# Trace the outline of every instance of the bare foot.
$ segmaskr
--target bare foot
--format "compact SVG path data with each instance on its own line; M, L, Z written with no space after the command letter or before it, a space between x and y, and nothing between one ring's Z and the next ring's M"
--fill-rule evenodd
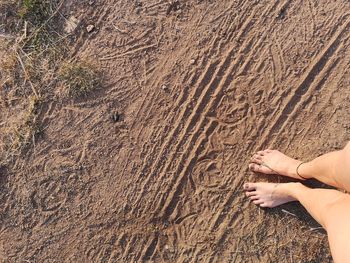
M297 200L288 194L288 186L296 183L283 183L279 184L273 183L266 183L262 182L260 183L248 183L244 184L244 188L246 192L246 196L248 196L253 203L262 207L267 207L272 208L288 202L296 201Z
M292 158L276 150L270 150L268 149L263 151L259 151L251 157L251 162L249 165L250 170L266 174L277 174L295 178L301 180L305 180L296 174L296 170L299 164L303 163L302 162Z

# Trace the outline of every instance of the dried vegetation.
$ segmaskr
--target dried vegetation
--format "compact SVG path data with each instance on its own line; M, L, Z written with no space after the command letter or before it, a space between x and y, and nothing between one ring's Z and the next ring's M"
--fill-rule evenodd
M99 84L100 77L96 68L92 63L85 61L80 62L72 62L64 63L61 68L59 72L60 79L62 82L66 90L66 94L72 97L86 96L92 91L98 88Z
M0 164L7 164L14 160L15 156L26 153L30 145L34 144L37 137L43 130L39 116L44 104L56 99L55 90L62 86L70 97L86 95L98 85L98 76L96 68L87 62L70 62L66 42L67 36L58 25L62 24L61 18L57 15L64 1L50 0L24 0L20 1L8 0L1 0L0 5L0 55L2 59L0 63L0 110L3 114L0 117Z

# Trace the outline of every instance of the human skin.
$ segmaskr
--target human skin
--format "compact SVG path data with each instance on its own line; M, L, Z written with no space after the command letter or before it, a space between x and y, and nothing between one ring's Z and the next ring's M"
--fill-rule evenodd
M349 240L350 234L350 195L333 189L312 189L307 187L300 183L285 183L281 184L267 183L246 183L244 187L247 196L251 199L253 203L262 207L275 207L282 204L293 201L299 201L307 210L327 231L332 255L335 262L350 262L350 244ZM322 182L346 191L350 192L350 141L344 149L326 154L316 158L309 162L304 163L289 157L278 151L274 150L266 150L257 152L252 158L252 161L249 167L252 171L268 174L277 174L290 177L301 180L314 178Z

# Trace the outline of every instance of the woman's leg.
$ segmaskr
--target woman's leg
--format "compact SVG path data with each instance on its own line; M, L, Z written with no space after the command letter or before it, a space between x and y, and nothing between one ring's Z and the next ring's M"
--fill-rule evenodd
M327 231L331 250L335 262L350 262L350 244L349 240L350 236L350 195L335 190L327 189L311 189L299 183L287 183L283 184L263 183L248 183L244 185L246 191L246 195L256 204L262 207L274 207L287 202L295 201L299 201L307 210Z
M350 141L343 150L328 153L316 158L312 161L301 164L302 162L295 159L291 158L276 150L266 150L257 152L252 158L252 161L249 167L252 171L268 174L278 174L298 179L303 179L297 173L297 167L299 166L298 173L305 178L314 178L326 184L350 191Z

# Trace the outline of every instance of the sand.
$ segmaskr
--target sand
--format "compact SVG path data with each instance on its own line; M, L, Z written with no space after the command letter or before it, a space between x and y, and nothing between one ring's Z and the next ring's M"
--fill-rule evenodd
M89 58L99 64L104 73L105 84L90 96L79 100L52 102L42 118L45 128L44 134L29 155L18 159L15 168L1 171L1 205L0 256L3 262L332 262L326 234L297 202L274 209L260 209L249 202L242 191L243 183L249 181L287 181L282 177L257 175L248 170L249 157L256 151L267 147L277 149L302 160L309 160L323 153L342 148L350 137L349 117L350 113L350 2L345 0L333 1L212 1L208 0L172 1L126 1L102 0L89 3L67 2L62 13L68 18L73 15L80 23L71 39L71 56L75 58ZM85 31L88 25L94 25L92 32Z

